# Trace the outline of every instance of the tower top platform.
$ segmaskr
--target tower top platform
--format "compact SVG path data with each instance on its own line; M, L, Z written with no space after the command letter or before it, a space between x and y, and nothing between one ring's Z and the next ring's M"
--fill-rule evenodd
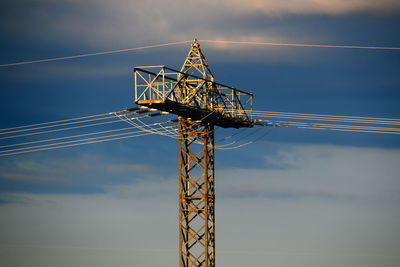
M160 110L165 111L187 118L194 120L200 120L207 123L226 128L230 128L253 127L254 123L252 116L252 107L253 95L249 93L216 82L205 58L200 49L199 43L195 40L192 45L190 50L180 71L164 66L147 66L134 68L135 88L135 103L139 105L150 107Z

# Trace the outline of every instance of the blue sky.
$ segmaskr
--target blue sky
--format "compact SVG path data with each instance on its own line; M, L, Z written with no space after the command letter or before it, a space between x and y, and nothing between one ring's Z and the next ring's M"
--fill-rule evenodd
M399 262L400 214L398 209L400 185L400 140L398 136L276 128L255 144L233 150L216 150L217 189L217 262L218 266L290 266L395 266ZM176 199L177 145L175 140L160 136L148 136L119 141L18 155L0 158L0 264L6 266L177 266L177 210ZM220 39L226 40L399 47L400 4L396 0L316 1L307 0L291 1L160 1L96 0L80 1L19 0L0 2L0 64L195 39ZM315 48L260 47L203 43L199 43L218 81L255 94L255 110L400 118L400 53L395 51ZM180 68L189 48L187 44L147 50L64 61L0 68L0 128L10 127L121 110L133 106L133 87L132 66L162 64L175 68ZM217 135L224 136L225 132L217 128Z

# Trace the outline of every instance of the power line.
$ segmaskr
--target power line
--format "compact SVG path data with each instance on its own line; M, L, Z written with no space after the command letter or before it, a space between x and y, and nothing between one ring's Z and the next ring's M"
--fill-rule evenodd
M96 120L111 119L111 121L101 122L82 125L69 127L65 127L57 129L34 132L9 136L6 136L0 137L0 140L13 138L17 138L27 136L43 134L69 130L83 128L96 126L115 123L121 122L122 121L116 119L114 116L109 116L111 117L93 119L89 120L79 121L66 123L62 123L57 125L52 125L40 127L30 129L16 130L19 131L33 131L37 129L47 128L52 127L56 127L68 125L73 124L78 124L82 122L87 122ZM136 112L131 113L129 114L137 115L143 113L149 112L152 110L150 109L144 109L144 110ZM152 116L152 114L148 115L144 115L140 117L131 118L134 119L141 118L145 118L149 116ZM114 112L109 114L117 114L123 112L127 112L125 111L122 111L118 112ZM14 132L12 131L8 132L2 133L0 134L6 134Z
M153 133L139 129L138 131L117 134L107 135L89 138L74 140L62 142L58 142L42 145L33 146L13 149L9 149L0 151L0 156L5 156L26 153L47 150L67 147L80 145L84 144L88 144L107 141L133 137L140 136L148 134L153 134ZM172 121L161 122L152 124L150 125L159 125L174 122ZM98 132L93 134L98 134L110 131L105 131L103 132ZM145 133L133 136L132 134ZM48 139L41 142L46 142L52 139ZM170 128L175 126L169 126L164 128ZM77 135L80 137L85 135Z
M13 144L0 146L0 148L4 148L11 147L26 145L30 144L41 143L45 142L61 140L75 138L80 137L93 135L105 133L114 132L118 131L131 130L132 128L128 127L130 128L122 128L104 131L97 132L84 134L75 135L64 137L53 138L49 139L41 140L26 142Z
M26 145L26 144L43 143L47 142L54 141L69 139L86 136L95 135L113 132L127 130L132 130L132 128L122 128L120 129L116 129L112 130L102 131L92 133L76 135L64 137L47 139L43 140L35 141L31 142L19 143L5 146L1 146L1 148ZM1 151L0 152L1 153L18 150L21 150L34 148L46 146L50 146L62 144L68 142L57 142L49 144L30 147L26 147L15 149L9 149ZM173 122L171 121L167 121L163 122L155 123L149 125L154 125L161 126L163 125L161 124ZM77 140L67 141L71 143L85 140L90 140L88 139L79 139ZM91 138L92 139L108 137L112 137L110 136L104 136L103 134L103 136ZM113 136L124 135L122 134L117 134L115 135L111 135ZM167 128L165 127L164 127L165 130ZM128 134L130 133L126 133L124 134Z
M118 136L122 136L134 133L140 132L144 132L143 130L139 129L139 131L133 132L123 133L108 135L103 136L95 137L88 138L75 140L60 142L48 144L34 146L23 148L10 149L2 151L0 151L0 153L6 153L16 151L21 151L39 148L46 147L51 147L55 145L59 145L68 144L79 142L85 142L100 139L105 138L109 138Z
M271 132L272 128L273 127L268 127L266 130L266 132L253 140L236 146L224 147L218 146L220 147L215 147L216 149L225 150L230 150L240 148L249 145L253 143L255 143L262 139L264 137Z
M165 132L167 131L162 132L152 129L146 124L140 121L140 119L136 119L140 122L145 126L141 126L134 122L130 119L123 115L116 115L119 119L125 122L126 122L131 125L144 131L151 133L162 135L174 138L176 137L173 134L172 136L167 133ZM146 127L150 128L150 130L143 128ZM161 113L160 115L162 115Z
M239 41L216 40L201 40L202 42L215 43L233 44L242 45L254 45L273 46L296 47L303 47L326 48L358 49L383 50L400 50L400 47L392 47L370 46L344 45L331 45L317 44L295 43L268 42ZM166 43L160 44L129 48L113 50L98 52L68 56L26 61L10 63L0 64L0 67L6 67L39 63L58 61L80 58L118 53L148 49L189 43L192 41L186 40L188 41L183 41Z
M273 46L296 47L302 47L331 48L354 49L361 49L384 50L400 50L400 47L389 47L371 46L367 46L345 45L329 45L317 44L295 43L291 43L269 42L263 42L243 41L239 41L217 40L201 40L202 42L217 43L229 44L248 45L254 45Z
M305 127L307 126L302 127L300 126L296 128L299 128L304 129L321 130L341 131L348 132L364 133L368 133L385 134L400 134L400 133L391 132L383 131L365 130L347 129L332 128L314 127Z
M77 124L94 121L104 120L112 118L114 118L108 115L103 117L90 119L86 120L82 120L71 122L62 123L50 125L43 126L37 127L29 128L14 130L10 131L0 132L0 135L4 135L6 134L22 132L31 131L42 129L52 128L57 127L68 125Z
M149 125L143 122L139 119L137 121L149 129L148 131L154 132L154 133L166 136L173 138L177 138L178 134L172 130L176 129L175 128L169 129L167 129L161 125L160 124L160 128L165 128L162 130L160 130L153 127L150 126L152 125Z
M0 152L1 153L6 153L16 151L28 150L33 149L45 147L51 147L55 145L60 145L74 143L78 142L95 140L103 138L119 136L130 134L133 132L129 132L127 133L122 133L109 135L96 137L87 138L75 140L59 142L47 144L33 146L27 147L18 148L12 149L8 149ZM45 140L43 141L47 141L49 140ZM138 131L141 132L143 131Z
M306 129L330 130L335 131L343 131L356 132L386 134L400 134L400 128L377 127L368 126L346 125L334 124L312 123L299 122L287 121L273 121L278 125L284 127L292 127Z
M0 129L0 132L7 131L24 128L33 127L44 125L59 123L64 122L77 120L91 118L95 117L104 116L112 114L113 113L102 113L104 114L100 114L87 116L80 117L67 119L54 121L41 123L27 125Z
M144 113L151 110L147 108L138 107L136 108L132 108L124 110L99 114L85 116L79 117L71 118L60 120L46 122L27 125L18 126L9 128L6 128L0 129L0 134L5 134L2 132L12 133L10 132L16 130L20 131L19 129L31 128L40 129L38 128L34 128L38 126L49 125L48 127L55 127L50 125L59 124L57 125L60 126L62 122L63 123L67 122L76 121L75 123L79 123L79 121L92 118L108 116L122 113L139 114Z
M363 123L367 123L388 124L400 124L400 119L388 118L367 117L353 116L328 115L319 114L297 113L280 112L268 111L262 111L254 110L253 113L256 117L258 115L271 116L269 117L276 116L286 117L311 118L322 119L339 120L346 121L344 120Z
M310 124L302 123L306 125L310 125L320 127L328 127L353 129L368 130L388 131L395 132L400 132L400 128L379 127L367 126L350 125L334 124L313 123L308 123ZM295 125L296 124L300 124L297 122L285 122L287 123Z
M238 138L230 143L222 145L216 146L215 147L215 148L222 149L222 148L230 146L237 143L242 140L247 138L254 134L255 134L262 129L261 127L256 130L249 133L243 136Z
M176 128L170 127L163 127L163 122L159 123L147 124L140 120L142 118L147 118L165 114L161 112L134 117L127 117L124 113L131 115L137 115L152 111L152 109L134 108L133 109L68 119L9 128L4 129L0 129L0 134L5 134L29 131L36 131L36 132L1 137L0 139L14 138L31 135L35 135L75 129L86 127L96 126L124 121L128 123L135 128L140 130L134 133L145 132L149 134L157 134L177 138ZM390 134L400 134L400 128L375 126L353 125L355 123L396 125L400 124L400 119L351 116L342 116L318 114L296 113L265 111L256 111L253 112L255 117L268 117L301 120L315 120L325 122L333 121L338 122L352 122L353 124L315 123L292 121L269 121L275 125L305 129L324 130L367 133ZM74 140L62 142L53 142L62 140L127 130L132 128L121 128L117 129L96 132L27 142L0 146L0 148L6 148L51 142L54 143L10 149L0 151L0 156L11 155L51 149L56 148L88 143L92 143L96 140L104 140L108 139L117 140L114 138L132 134L132 132L110 135L106 135L90 138ZM254 141L246 142L236 146L231 146L255 133L253 132L224 145L215 146L216 149L234 149L256 142ZM90 122L107 119L113 119L109 121L97 123L92 123L70 127L64 127L57 129L42 131L37 131L39 129L43 129ZM137 120L142 126L136 123L132 120ZM157 126L157 128L150 126ZM262 120L257 121L262 122Z
M277 115L254 115L254 119L261 118L283 119L299 120L300 121L320 121L324 122L341 123L347 123L358 124L381 125L385 125L382 127L390 126L395 127L399 127L400 123L393 122L393 123L386 122L380 121L366 121L350 119L344 119L316 117L307 117L297 116Z
M179 42L164 43L162 44L150 45L139 47L137 47L122 49L106 51L91 53L77 55L71 56L59 57L51 58L36 60L19 62L3 64L0 64L0 67L7 67L20 65L24 65L38 63L57 61L79 58L95 56L111 54L118 53L133 51L142 50L152 48L156 48L175 45L188 43L192 41L181 41Z
M34 149L26 151L11 152L11 153L0 154L0 156L7 156L19 154L34 152L48 150L54 149L63 148L88 144L103 142L123 139L135 137L147 135L151 134L152 133L145 132L145 133L128 136L112 138L108 139L97 140L95 141L85 142L74 144L64 145L51 147L49 148L44 148Z
M47 133L51 133L56 132L68 130L82 128L96 126L108 124L122 122L118 120L113 120L115 121L110 121L99 123L90 124L77 126L69 127L58 129L44 131L29 133L17 135L10 136L0 137L0 140L5 139L15 138L27 136L43 134Z
M348 116L341 116L317 114L297 113L278 112L270 111L254 111L254 118L270 118L294 120L297 121L270 121L274 124L277 124L281 126L309 129L355 132L389 134L400 134L400 119L370 117ZM319 121L323 123L309 122L311 121ZM338 123L348 123L346 124L336 124ZM386 126L376 126L380 124Z

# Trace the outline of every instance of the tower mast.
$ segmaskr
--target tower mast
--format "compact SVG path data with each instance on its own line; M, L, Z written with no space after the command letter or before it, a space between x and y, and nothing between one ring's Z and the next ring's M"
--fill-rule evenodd
M180 71L163 66L134 67L135 83L135 104L178 115L178 171L179 231L179 267L215 267L215 195L214 184L215 180L214 153L214 127L233 128L252 127L257 123L252 118L252 94L216 82L197 41L195 39Z
M187 267L198 266L211 267L215 266L215 218L214 213L215 207L214 174L215 170L214 165L214 126L208 122L194 121L179 115L178 126L179 135L178 148L178 181L179 185L178 189L179 209L179 259L181 267ZM201 77L213 82L214 78L200 49L199 43L195 40L181 69L181 73L186 73ZM191 88L197 88L202 82L202 80L194 79L190 79ZM183 89L183 95L189 95L192 93L188 86ZM210 90L213 88L207 88L204 90Z

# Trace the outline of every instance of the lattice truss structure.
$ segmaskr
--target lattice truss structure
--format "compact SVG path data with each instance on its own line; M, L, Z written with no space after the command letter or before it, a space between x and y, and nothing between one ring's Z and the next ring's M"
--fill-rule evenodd
M215 179L214 158L214 125L227 128L253 127L255 122L252 118L252 95L234 88L217 83L200 48L199 43L195 39L180 71L163 66L148 66L134 69L135 81L135 103L178 115L178 172L179 190L178 194L179 202L179 262L181 267L189 267L198 266L211 267L215 266L215 196L214 183Z
M135 104L152 107L158 109L196 120L204 120L215 123L215 125L227 128L253 127L252 114L252 107L253 95L237 89L216 82L200 49L197 41L195 41L181 70L179 71L163 66L147 66L134 68L135 84Z
M180 116L178 124L179 133L178 160L179 171L178 175L179 179L179 234L180 266L215 266L215 215L214 213L215 201L214 178L215 180L214 159L214 127L211 125L204 125L199 122L193 122Z

